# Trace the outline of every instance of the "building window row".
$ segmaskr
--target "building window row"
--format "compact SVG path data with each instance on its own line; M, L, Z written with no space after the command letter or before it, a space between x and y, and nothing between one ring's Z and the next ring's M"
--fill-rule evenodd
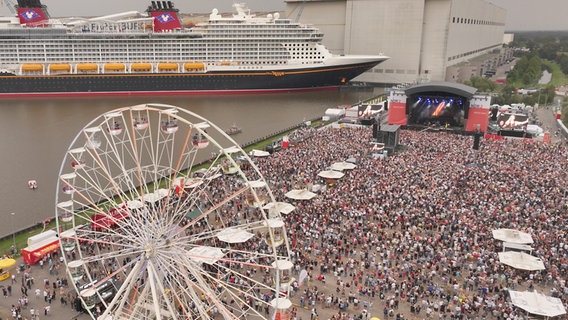
M479 25L500 26L504 26L504 22L499 22L480 19L467 18L459 17L453 17L452 19L452 23L465 24Z
M483 48L478 49L471 51L462 53L454 56L448 57L448 61L451 61L465 57L477 54L481 52L487 51L495 48L499 48L503 45L501 44L498 44L490 46Z

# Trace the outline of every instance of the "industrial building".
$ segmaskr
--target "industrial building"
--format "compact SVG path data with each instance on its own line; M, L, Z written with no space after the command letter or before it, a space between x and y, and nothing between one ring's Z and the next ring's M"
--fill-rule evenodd
M430 81L443 81L458 82L471 75L483 75L487 70L472 70L469 62L489 54L501 54L505 30L506 10L484 0L290 0L285 0L287 18L317 26L325 34L324 43L332 52L340 54L366 54L383 53L391 58L355 79L361 82L389 84L412 83ZM466 73L460 67L468 69ZM496 59L492 56L487 59Z

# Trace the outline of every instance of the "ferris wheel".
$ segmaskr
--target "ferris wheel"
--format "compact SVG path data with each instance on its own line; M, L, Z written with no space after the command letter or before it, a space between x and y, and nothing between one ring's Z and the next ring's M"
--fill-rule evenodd
M144 104L114 110L101 115L92 121L77 134L68 149L61 164L56 197L56 217L66 269L77 295L76 303L95 319L267 319L282 318L291 304L287 297L293 278L285 227L279 211L270 209L277 204L269 187L256 166L245 152L223 130L199 115L175 106L159 104Z

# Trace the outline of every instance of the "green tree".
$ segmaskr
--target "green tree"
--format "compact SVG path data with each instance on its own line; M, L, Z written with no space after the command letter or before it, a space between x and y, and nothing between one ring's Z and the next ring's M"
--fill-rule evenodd
M471 86L476 88L478 92L485 92L487 93L492 92L496 92L497 87L497 83L489 79L483 77L475 76L469 79L469 80L464 82L464 84Z

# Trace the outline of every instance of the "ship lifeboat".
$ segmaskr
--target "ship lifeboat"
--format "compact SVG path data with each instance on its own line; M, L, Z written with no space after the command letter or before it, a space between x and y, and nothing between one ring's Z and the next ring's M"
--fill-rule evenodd
M163 122L162 126L161 127L162 132L166 133L167 134L172 134L178 131L178 125L176 120L174 119L170 119L168 120Z
M146 118L140 117L138 118L133 120L133 125L135 129L139 130L143 130L149 127L149 122Z
M194 62L192 63L185 63L184 65L184 69L190 71L203 71L205 67L203 63Z
M148 63L135 63L131 64L131 71L142 72L147 72L152 71L152 64Z
M37 181L35 180L29 180L28 183L28 187L33 190L37 189L38 185L37 186Z
M21 68L22 72L34 72L42 73L44 69L43 65L41 64L23 64Z
M125 70L125 64L119 63L108 63L103 66L105 72L111 71L109 72L120 72Z
M50 64L49 66L49 70L52 72L69 72L71 69L71 65L69 64Z
M206 148L209 144L209 140L208 139L204 134L200 134L196 133L192 138L192 145L200 149Z
M179 68L178 64L174 63L159 63L158 66L158 70L163 71L177 71Z
M99 66L95 63L84 63L80 64L77 64L76 69L79 72L98 72L99 68Z

